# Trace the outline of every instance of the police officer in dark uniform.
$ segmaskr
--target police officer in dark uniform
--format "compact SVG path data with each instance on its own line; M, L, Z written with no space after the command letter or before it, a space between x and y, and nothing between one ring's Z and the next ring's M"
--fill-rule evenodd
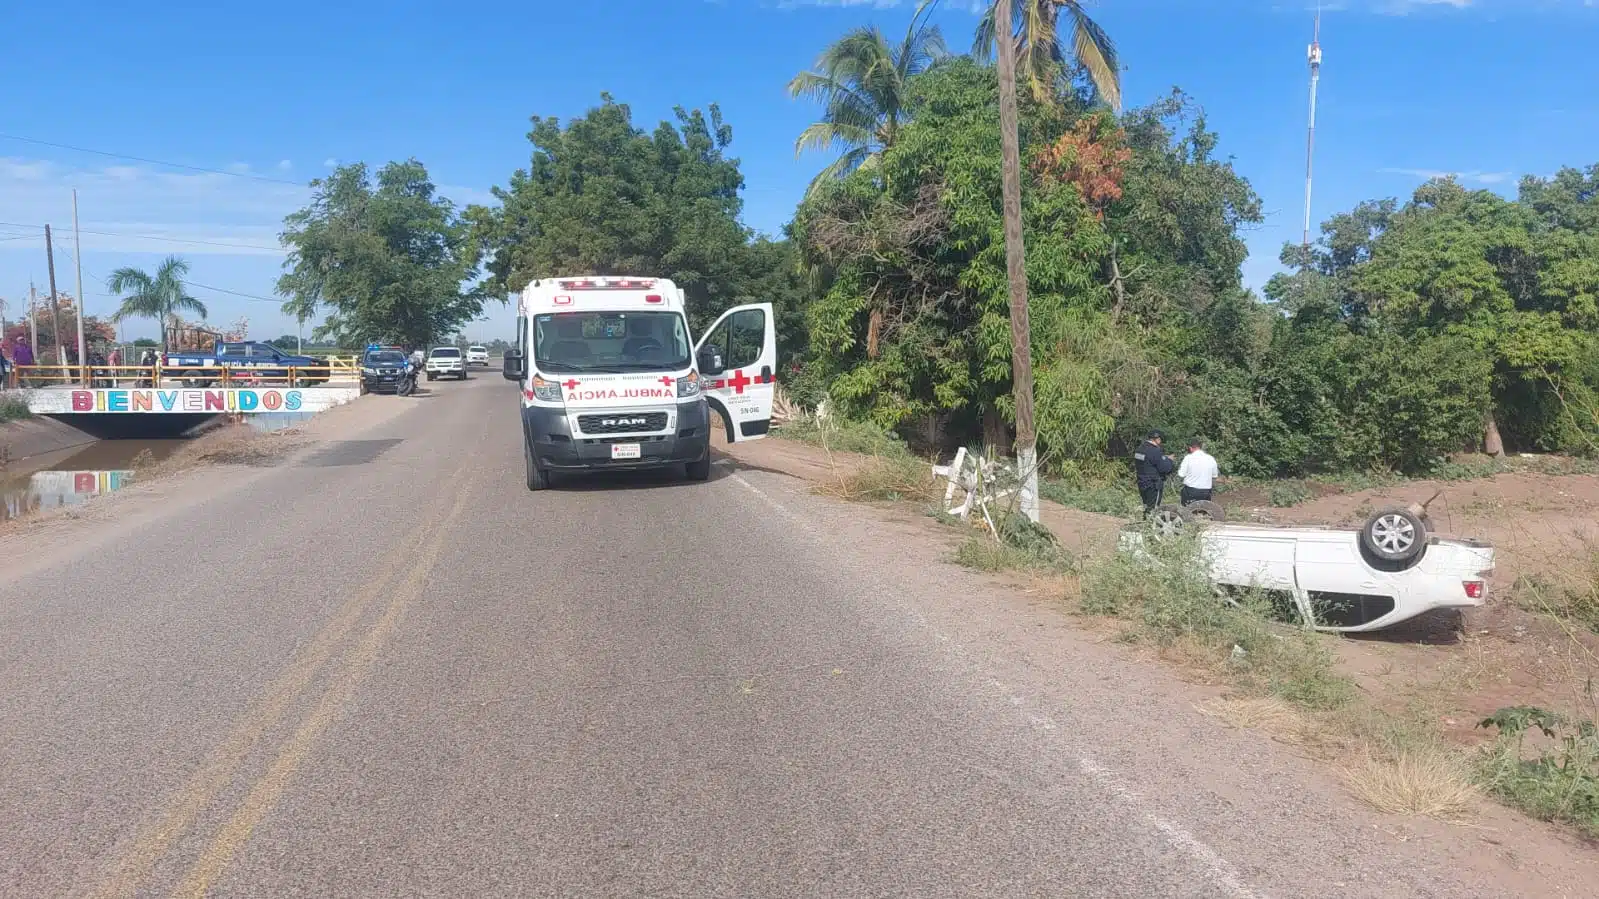
M1149 515L1161 501L1164 479L1174 471L1176 463L1162 451L1163 433L1158 430L1152 430L1145 441L1138 446L1133 455L1135 475L1138 489L1144 505L1145 515Z

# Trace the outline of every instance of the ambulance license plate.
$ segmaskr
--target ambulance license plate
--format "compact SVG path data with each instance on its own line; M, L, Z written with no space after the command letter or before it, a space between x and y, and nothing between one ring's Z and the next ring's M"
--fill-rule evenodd
M636 443L618 443L616 444L611 444L611 457L613 460L624 459L637 459L641 458L641 445Z

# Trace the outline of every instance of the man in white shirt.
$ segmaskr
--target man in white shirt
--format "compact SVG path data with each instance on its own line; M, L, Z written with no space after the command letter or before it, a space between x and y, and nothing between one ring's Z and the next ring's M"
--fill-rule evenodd
M1216 460L1204 450L1204 441L1198 437L1189 441L1188 454L1181 462L1177 472L1182 482L1180 497L1183 505L1202 500L1208 501L1212 499L1214 483L1219 474L1219 466Z

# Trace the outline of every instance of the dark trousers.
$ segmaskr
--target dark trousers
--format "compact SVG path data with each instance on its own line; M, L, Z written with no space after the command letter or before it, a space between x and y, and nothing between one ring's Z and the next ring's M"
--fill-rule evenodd
M1151 513L1161 500L1163 483L1159 480L1139 480L1137 484L1146 516Z
M1180 492L1182 505L1187 505L1197 501L1212 501L1213 489L1204 489L1192 488L1184 485Z

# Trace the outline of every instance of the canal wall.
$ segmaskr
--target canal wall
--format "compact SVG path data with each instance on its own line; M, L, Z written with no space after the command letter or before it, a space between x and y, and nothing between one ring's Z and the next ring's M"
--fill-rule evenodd
M0 424L0 459L8 459L14 463L30 457L52 453L93 443L97 438L89 433L56 420L42 417L35 417Z

